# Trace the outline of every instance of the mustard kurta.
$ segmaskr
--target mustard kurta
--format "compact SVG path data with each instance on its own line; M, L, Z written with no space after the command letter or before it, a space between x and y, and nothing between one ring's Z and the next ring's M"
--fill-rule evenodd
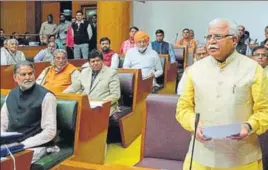
M255 61L251 60L244 56L235 52L223 63L218 63L214 58L210 56L194 64L187 74L186 83L182 95L179 99L177 110L176 118L186 130L193 131L194 123L195 113L200 113L200 121L206 126L211 126L221 124L227 124L239 122L246 122L250 123L253 129L253 134L243 141L228 140L214 140L205 144L196 141L194 160L195 167L191 170L207 170L224 168L233 169L242 169L246 167L250 170L251 164L255 164L262 168L261 161L261 151L256 134L263 134L268 128L268 80L263 70ZM186 157L184 169L190 168L186 165L190 162ZM191 151L192 140L189 149L189 154Z

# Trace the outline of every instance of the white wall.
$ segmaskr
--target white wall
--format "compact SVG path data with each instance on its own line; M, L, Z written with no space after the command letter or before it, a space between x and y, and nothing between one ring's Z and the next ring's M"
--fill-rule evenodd
M207 30L208 22L215 18L226 18L235 21L239 25L244 25L250 33L251 38L255 39L258 38L258 42L263 41L264 37L264 29L267 24L268 26L268 1L217 1L219 2L213 1L147 1L144 3L134 2L133 8L133 24L150 35L151 40L155 39L154 31L160 28L165 31L165 40L171 43L175 42L176 33L179 33L179 38L181 38L181 32L183 28L190 28L195 30L195 38L200 42L204 42L204 36Z

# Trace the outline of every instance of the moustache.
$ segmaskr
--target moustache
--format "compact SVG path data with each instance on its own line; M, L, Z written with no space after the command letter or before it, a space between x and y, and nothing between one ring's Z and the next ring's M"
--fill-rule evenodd
M30 80L26 80L22 83L24 84L33 83L35 81Z
M212 45L208 45L208 49L218 49L219 47L217 45L213 44Z

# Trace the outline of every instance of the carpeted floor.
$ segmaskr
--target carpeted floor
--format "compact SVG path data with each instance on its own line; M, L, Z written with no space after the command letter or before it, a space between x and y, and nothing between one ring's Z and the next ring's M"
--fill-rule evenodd
M127 148L123 148L121 144L122 143L109 144L108 147L107 154L105 160L105 164L116 164L132 166L136 164L139 161L140 157L141 140L141 136L140 136Z

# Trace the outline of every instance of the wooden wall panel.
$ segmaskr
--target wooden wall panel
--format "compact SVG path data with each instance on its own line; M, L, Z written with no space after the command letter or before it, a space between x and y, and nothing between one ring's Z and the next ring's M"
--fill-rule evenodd
M26 7L26 1L18 1L14 2L6 1L2 1L1 4L1 27L5 30L6 34L10 34L13 32L22 33L26 32L26 12L27 8Z
M27 8L26 13L26 31L30 33L35 33L35 2L33 1L27 1L26 4L26 10Z
M76 15L76 11L81 9L81 5L96 5L97 4L96 0L95 2L92 2L88 1L90 2L86 1L73 1L72 4L72 16L75 17Z
M111 40L111 48L119 53L119 49L121 44L124 40L128 39L129 34L128 30L130 26L132 19L132 15L130 15L130 11L132 6L130 1L98 1L97 6L97 16L98 27L97 34L98 40L102 37L106 36L110 38Z
M60 16L60 2L49 2L43 1L42 4L42 22L47 21L47 16L48 14L52 14L53 16L53 22L57 24L59 24Z

